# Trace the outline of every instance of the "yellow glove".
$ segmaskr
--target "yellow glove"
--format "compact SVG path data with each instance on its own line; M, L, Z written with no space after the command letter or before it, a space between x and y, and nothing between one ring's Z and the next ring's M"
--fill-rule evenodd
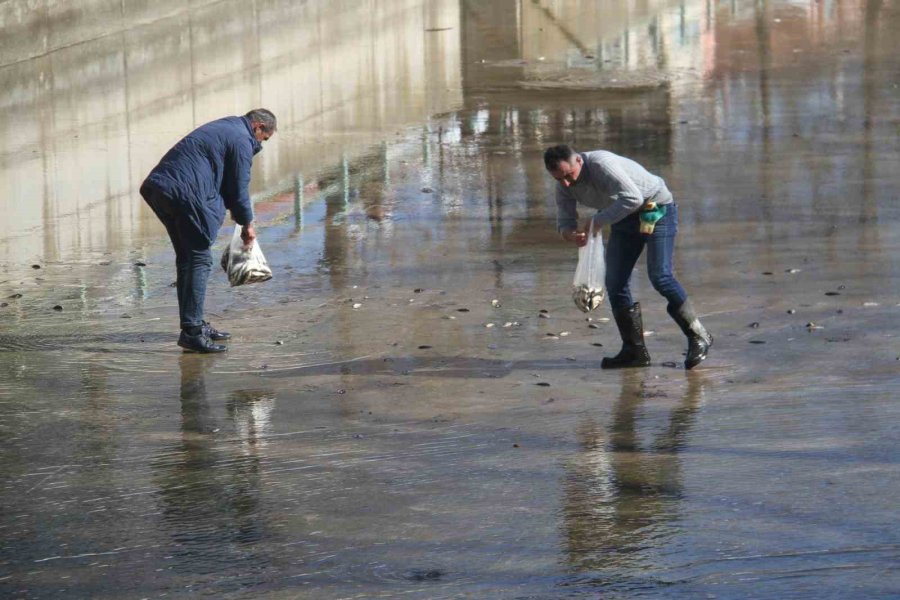
M650 202L643 207L640 212L640 233L648 235L653 233L656 223L666 215L666 206L662 205L658 205L654 202Z

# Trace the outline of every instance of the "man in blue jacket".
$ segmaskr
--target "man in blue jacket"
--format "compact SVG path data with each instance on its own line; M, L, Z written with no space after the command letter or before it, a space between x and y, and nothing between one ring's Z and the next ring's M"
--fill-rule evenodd
M231 338L229 333L217 330L204 319L204 304L207 283L213 262L211 248L228 208L235 222L242 226L241 236L246 246L253 245L256 236L253 224L253 210L249 194L252 159L262 149L261 142L268 140L276 131L276 117L267 109L255 109L242 116L227 117L205 124L191 132L168 151L142 184L140 194L167 229L176 254L177 292L181 330L178 345L187 351L206 353L224 352L227 346L216 343Z

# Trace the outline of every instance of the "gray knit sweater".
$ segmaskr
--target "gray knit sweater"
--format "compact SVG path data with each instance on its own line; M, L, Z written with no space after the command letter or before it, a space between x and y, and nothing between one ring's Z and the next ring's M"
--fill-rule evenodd
M577 202L598 210L593 221L600 225L616 223L629 215L651 200L661 205L673 203L673 198L663 179L650 173L635 161L608 151L598 150L581 154L584 163L580 174L574 185L568 187L556 184L557 224L559 232L577 230L578 224Z

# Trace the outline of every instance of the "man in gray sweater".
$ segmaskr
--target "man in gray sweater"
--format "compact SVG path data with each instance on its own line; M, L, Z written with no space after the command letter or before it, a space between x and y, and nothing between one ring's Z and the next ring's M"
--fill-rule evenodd
M667 310L689 340L685 369L691 369L705 359L713 340L693 311L686 292L674 276L672 266L677 226L677 206L664 181L630 159L602 150L576 154L567 144L547 148L544 154L545 167L557 181L556 200L558 211L557 227L563 238L579 247L586 245L589 232L597 235L602 225L610 225L610 235L606 249L606 286L616 323L623 342L622 350L615 356L603 358L602 368L640 367L650 365L650 357L644 342L640 304L633 301L629 283L634 266L646 246L647 252L647 271L652 285L668 301ZM578 203L597 210L591 221L592 225L579 231L577 207Z

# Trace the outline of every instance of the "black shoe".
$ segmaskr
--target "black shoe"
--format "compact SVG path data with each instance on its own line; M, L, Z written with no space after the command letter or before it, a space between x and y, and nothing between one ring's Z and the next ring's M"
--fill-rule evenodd
M223 345L213 343L209 336L202 332L196 335L192 335L182 330L177 343L181 347L187 352L210 353L219 353L227 351L227 347Z
M679 326L688 339L688 350L684 364L686 370L690 370L707 358L709 348L713 343L713 338L708 332L696 316L689 301L685 300L683 304L677 308L672 306L667 307L668 312Z
M210 339L214 341L223 341L231 339L232 335L228 332L220 331L213 327L210 323L206 321L202 321L202 331L207 334Z
M631 307L613 311L615 319L623 344L621 351L615 357L604 357L601 363L601 368L606 369L632 368L649 366L651 361L649 354L644 343L641 311L639 303L634 303Z

